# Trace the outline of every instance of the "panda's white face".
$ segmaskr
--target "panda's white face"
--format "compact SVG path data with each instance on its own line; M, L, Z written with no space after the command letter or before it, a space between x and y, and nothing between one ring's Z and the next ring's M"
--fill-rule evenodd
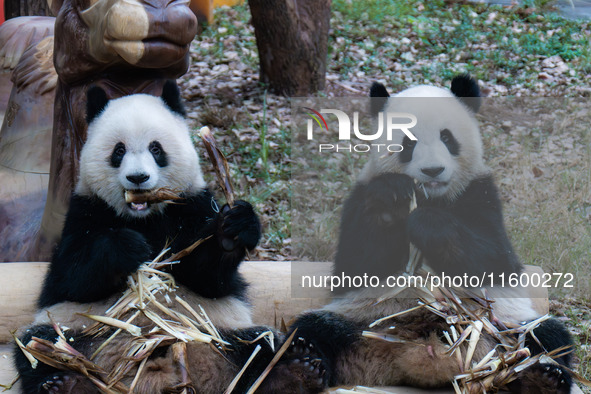
M170 111L160 98L142 94L137 94L109 101L103 111L89 124L87 141L81 153L79 180L76 189L77 194L99 197L110 205L120 216L143 217L162 210L165 203L125 203L125 191L148 191L163 187L189 193L197 192L205 187L197 155L190 138L188 129L182 117Z
M417 124L409 130L418 139L414 141L401 132L393 132L391 143L403 145L403 151L389 155L379 154L373 157L368 166L372 169L370 173L393 172L404 173L415 179L428 198L442 197L452 199L465 188L472 179L486 171L482 157L482 144L478 125L472 113L448 90L430 86L419 86L404 91L389 99L384 112L399 112L413 114L417 119Z
M116 144L111 155L110 162L111 166L119 169L118 174L118 179L120 183L125 190L136 191L149 191L160 187L160 178L161 170L168 166L168 155L158 140L149 141L145 140L128 140L127 143L120 141ZM140 215L149 213L151 206L145 202L140 204L131 202L127 205L132 214Z
M455 158L459 155L460 147L452 132L447 128L441 130L435 125L424 126L430 129L434 127L434 132L420 132L417 130L416 135L419 141L411 141L407 136L403 139L402 143L404 150L400 157L398 158L402 165L403 172L415 179L416 179L428 196L439 197L446 195L453 185L454 177L458 170L459 165Z

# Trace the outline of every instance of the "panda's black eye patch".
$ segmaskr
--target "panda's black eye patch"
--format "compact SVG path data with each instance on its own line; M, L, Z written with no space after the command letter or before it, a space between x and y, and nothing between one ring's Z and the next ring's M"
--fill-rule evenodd
M158 166L160 167L164 167L168 165L168 162L167 155L162 146L158 141L152 141L149 146L149 150Z
M409 137L405 136L402 143L403 149L400 153L400 162L405 163L410 162L412 159L414 149L417 143L417 141L415 140L411 140Z
M119 168L123 159L123 158L126 153L126 149L125 145L121 142L118 142L115 146L112 153L110 158L110 162L111 166L115 168Z
M450 153L455 156L458 156L460 151L460 146L458 142L453 135L448 129L443 129L440 133L440 139L445 145Z

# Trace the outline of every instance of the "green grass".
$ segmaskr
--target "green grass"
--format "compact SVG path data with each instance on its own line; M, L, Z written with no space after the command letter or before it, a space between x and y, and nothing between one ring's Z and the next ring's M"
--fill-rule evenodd
M258 68L258 57L256 45L252 32L248 24L250 17L250 12L247 5L241 5L230 8L226 8L216 11L215 25L205 27L201 35L193 43L194 53L208 61L224 62L226 59L225 55L228 50L236 51L240 57L241 62L254 68ZM204 48L200 48L200 42L212 42L212 45ZM232 39L232 47L229 49L225 42L226 39Z
M538 1L534 12L527 15L500 7L480 4L447 6L443 1L420 2L374 1L367 2L340 0L335 0L332 6L339 24L331 38L331 59L336 65L336 69L345 79L353 70L379 70L387 80L392 71L391 62L396 59L402 66L412 67L419 59L433 59L441 55L454 60L451 64L424 68L423 80L435 82L448 78L459 70L467 71L484 80L499 79L503 84L531 83L538 78L535 69L541 57L561 56L563 60L571 62L576 77L585 75L590 69L591 59L588 38L582 31L589 28L588 22L570 21L555 15L541 12L548 7L548 2ZM357 47L367 51L367 56L361 64L356 60L353 49ZM411 59L406 58L410 47L416 51ZM403 37L411 41L410 45L402 42ZM504 72L501 77L496 74L500 68Z
M585 101L568 99L532 99L510 100L501 98L487 101L490 106L481 116L486 158L496 175L505 203L505 222L517 253L525 264L540 265L547 272L573 273L576 279L576 287L572 289L562 287L550 289L551 297L575 296L581 299L591 300L591 272L589 268L591 256L591 212L587 209L591 204L591 150L589 146L591 135L588 129L589 115L585 109ZM512 126L504 128L500 127L498 119L510 119ZM533 175L534 166L543 174L537 177Z
M341 14L352 22L355 21L364 21L381 23L393 19L399 19L416 12L415 4L412 2L384 0L366 0L362 1L334 0L332 3L332 12Z
M267 114L267 92L266 89L263 98L263 115L262 122L260 125L259 132L260 144L261 148L259 152L259 157L261 161L265 174L264 174L268 179L269 175L268 161L269 149L269 145L267 139L267 121L268 123Z

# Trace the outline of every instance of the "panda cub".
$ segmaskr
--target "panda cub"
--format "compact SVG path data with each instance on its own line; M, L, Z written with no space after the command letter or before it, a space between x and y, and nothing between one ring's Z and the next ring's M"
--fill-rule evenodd
M72 346L89 357L106 338L88 338L80 332L91 321L77 314L83 311L101 315L120 297L128 275L136 271L141 264L154 258L167 246L173 254L201 239L207 239L178 263L171 266L170 271L179 286L177 294L196 309L203 307L230 350L222 353L206 343L188 342L187 347L189 374L195 387L202 393L222 393L259 344L262 349L233 392L244 392L269 364L274 353L270 342L256 337L270 328L253 326L250 306L246 298L246 283L237 270L247 251L255 248L262 234L259 221L249 202L236 201L233 207L218 205L210 191L206 189L197 154L193 147L176 83L165 82L162 97L139 94L108 100L105 92L99 87L89 88L87 108L88 138L81 152L79 177L66 218L61 240L54 253L38 302L40 310L33 325L24 331L20 339L25 345L34 337L55 341L57 335L48 317L68 328L67 335L73 338ZM21 377L22 393L98 393L97 387L80 373L61 371L41 363L34 369L18 348L15 352L15 363ZM170 392L182 382L182 375L169 347L162 346L149 357L135 391L145 393ZM297 358L293 355L291 360L279 366L263 383L261 392L283 391L296 393L308 386L305 380L317 377L301 364L290 362ZM182 199L175 204L157 203L126 203L125 191L150 191L164 186L181 192ZM129 337L122 332L92 360L108 371L112 369ZM129 386L137 370L126 372L122 382ZM133 322L142 327L141 319ZM276 336L274 346L281 339Z
M457 275L474 275L521 272L523 268L514 252L504 227L501 202L491 174L484 164L481 138L475 115L480 105L478 83L465 74L452 80L451 90L430 86L421 86L408 89L391 98L383 85L374 82L370 93L374 118L380 111L415 114L418 123L411 130L416 140L403 133L393 133L394 141L383 141L403 145L403 152L387 155L379 154L371 158L344 204L334 275L375 275L381 277L404 274L408 263L411 243L420 251L425 265L436 274ZM409 287L396 296L373 292L369 289L343 289L343 294L321 310L303 313L293 325L299 342L305 343L323 360L329 385L406 385L427 388L448 386L462 370L455 358L446 354L448 343L441 334L449 328L444 319L423 308L401 315L369 329L371 322L416 307L419 294ZM571 379L566 370L555 364L536 364L522 372L508 388L517 393L570 393ZM516 324L539 317L523 289L495 288L488 288L488 297L494 299L493 312L497 320ZM533 330L539 342L530 337L525 342L532 353L540 353L543 347L548 351L572 344L568 331L559 321L551 318ZM497 345L493 339L483 334L476 348L473 360L480 360ZM364 338L361 332L365 330L388 334L400 340L393 342ZM556 360L568 367L570 355ZM410 211L414 194L417 208Z

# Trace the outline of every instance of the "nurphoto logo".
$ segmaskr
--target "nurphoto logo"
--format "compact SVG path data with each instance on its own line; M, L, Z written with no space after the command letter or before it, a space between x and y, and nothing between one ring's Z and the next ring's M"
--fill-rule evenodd
M314 140L314 123L318 126L320 130L329 131L327 122L323 114L335 115L338 123L338 142L332 143L322 143L318 144L318 152L340 152L342 151L363 153L373 151L394 153L401 152L403 148L402 144L390 143L394 132L402 132L411 140L417 141L417 137L409 130L417 124L417 119L415 115L409 113L397 112L382 112L378 113L375 132L363 133L360 129L359 112L353 112L353 122L348 114L341 110L337 109L321 109L318 111L308 107L300 107L311 117L307 121L307 140ZM373 141L373 143L351 143L352 136L362 141ZM339 141L348 141L349 143L343 143Z

